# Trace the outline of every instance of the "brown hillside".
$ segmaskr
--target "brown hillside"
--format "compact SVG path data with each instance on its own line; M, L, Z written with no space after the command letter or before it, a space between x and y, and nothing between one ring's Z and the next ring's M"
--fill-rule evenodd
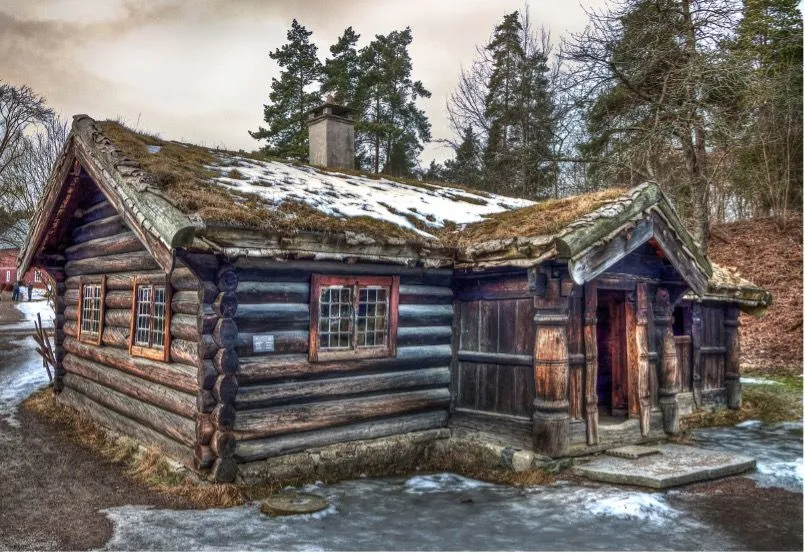
M709 245L709 254L712 260L720 265L737 269L741 276L773 293L773 302L766 315L760 319L744 314L741 318L741 339L743 364L746 369L755 368L777 373L801 374L803 359L803 294L802 219L800 215L788 222L785 229L780 229L773 219L759 219L736 222L714 226Z

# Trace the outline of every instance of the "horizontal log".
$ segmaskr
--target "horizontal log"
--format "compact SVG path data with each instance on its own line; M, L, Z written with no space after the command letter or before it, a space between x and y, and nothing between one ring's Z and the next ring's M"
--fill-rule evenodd
M214 396L218 403L227 404L234 404L238 390L238 382L235 376L230 374L222 374L217 376L215 383L212 390Z
M65 350L72 354L130 374L140 378L184 392L194 394L197 389L197 368L177 363L167 364L143 358L129 356L127 351L123 351L114 348L100 347L80 342L72 337L67 337L64 343Z
M190 341L179 339L172 339L170 345L170 361L177 363L183 363L195 367L202 367L205 359L212 359L218 347L210 347L203 342Z
M326 428L337 425L359 422L389 416L448 407L451 393L445 388L440 388L358 398L351 397L347 399L268 408L238 412L233 427L233 433L237 440L246 440Z
M108 429L131 438L143 445L156 448L166 455L189 468L193 468L194 454L192 449L155 431L148 427L137 422L129 417L116 412L95 401L75 390L65 387L59 395L59 401L78 410Z
M64 368L70 373L77 374L102 386L114 390L132 398L161 408L173 413L192 419L196 415L195 400L194 395L143 379L101 364L96 362L84 359L72 353L68 353L63 360Z
M202 445L208 445L210 442L215 432L215 427L209 414L198 413L196 416L196 438L198 443Z
M104 313L104 325L108 327L117 327L129 329L131 324L131 308L127 309L106 309Z
M309 304L309 284L305 282L266 282L240 281L236 293L238 304L283 303Z
M211 390L202 389L198 391L196 399L196 404L198 412L203 414L212 413L216 406L217 402L213 395Z
M128 231L115 235L91 240L78 244L66 248L65 253L66 259L70 261L114 255L131 253L145 250L142 244L133 232Z
M530 355L521 355L502 353L479 352L460 350L457 354L457 358L459 362L464 362L501 365L524 366L534 366L534 357ZM584 362L584 357L580 356L580 362Z
M82 243L91 240L115 235L127 230L124 221L120 215L115 214L111 216L86 223L75 228L72 232L72 239L74 243Z
M146 251L141 251L132 253L104 256L93 258L69 261L65 265L65 272L67 276L112 273L120 273L139 270L148 271L158 269L159 266L155 259Z
M235 348L238 342L238 327L236 323L233 319L223 319L219 318L216 322L212 335L215 343L219 348Z
M233 374L237 372L239 365L239 359L237 354L233 348L222 348L217 351L213 359L213 363L216 370L219 374Z
M109 290L105 293L104 300L105 307L108 309L126 309L130 310L132 305L132 295L131 288L124 290ZM64 297L64 301L67 306L77 307L80 292L77 288L66 290Z
M533 283L538 285L541 290L530 289L527 274L523 270L507 275L499 275L495 277L476 276L472 277L456 278L454 284L456 301L472 301L484 299L494 300L501 299L529 298L545 290L542 282Z
M236 441L233 434L229 432L215 432L210 443L212 451L219 457L232 457L236 448Z
M170 329L172 337L188 341L200 341L203 331L200 317L196 315L172 314L170 324Z
M308 330L310 323L310 306L306 303L267 303L263 304L239 304L236 312L235 319L239 330L248 332L263 333L269 333L273 331L299 331Z
M102 338L102 345L117 348L128 350L129 342L130 329L128 328L110 326L103 329Z
M387 391L401 391L409 389L439 386L448 386L450 379L450 372L448 367L421 369L316 380L309 380L298 382L285 382L271 385L243 386L238 388L235 406L238 411L247 409L260 408L290 402Z
M72 388L107 408L112 410L156 431L171 439L191 448L195 446L195 425L193 420L175 414L133 398L93 382L76 374L68 372L64 378L65 387Z
M171 284L174 290L181 291L192 291L198 293L201 287L201 280L189 267L177 267L171 272L170 279Z
M237 375L239 384L243 385L274 380L316 376L330 373L334 374L351 372L388 371L410 369L420 369L444 366L450 363L452 356L450 345L398 348L396 357L310 363L306 356L294 355L269 356L246 358L240 357L240 367Z
M448 269L433 269L409 268L393 265L313 261L275 261L270 259L253 257L241 257L235 261L234 265L237 270L240 281L272 282L310 282L310 275L314 273L333 275L360 275L383 276L399 275L401 284L410 284L429 285L445 287L449 286L452 278L453 271Z
M109 201L105 199L85 209L81 217L82 222L86 223L110 217L118 214L114 207Z
M120 273L106 274L106 287L107 293L112 290L125 290L131 293L135 276L139 276L151 278L163 277L165 273L158 271L129 271ZM65 285L67 290L77 290L80 286L81 275L77 275L66 278Z
M217 378L218 374L213 363L210 361L205 361L202 366L197 369L197 382L200 389L212 390Z
M65 335L70 337L77 338L78 334L77 321L65 321L62 328Z
M307 352L309 343L309 333L306 331L279 331L269 333L274 336L274 350L273 354L279 354L302 353ZM262 333L241 332L239 333L236 345L236 350L239 356L244 357L249 356L254 354L253 347L253 335Z
M311 431L292 435L237 442L234 455L238 462L250 462L302 451L307 449L325 446L329 444L360 440L367 440L447 426L447 412L442 410L428 412L377 420L345 426Z
M179 314L198 315L200 310L199 294L195 291L177 291L172 294L171 304L173 315Z
M402 284L399 288L399 301L400 305L407 304L452 304L453 298L453 293L451 288L447 287L443 287L416 285L408 285Z
M397 335L397 347L419 346L449 344L451 343L452 333L452 327L448 326L427 326L425 327L408 327L398 328Z
M699 349L699 353L707 355L725 355L727 350L726 347L718 346L701 346Z
M453 305L406 305L400 304L398 308L399 318L398 327L433 326L451 325L453 318Z
M230 318L234 317L238 309L239 304L235 292L220 292L218 295L212 305L212 311L217 317L224 318Z

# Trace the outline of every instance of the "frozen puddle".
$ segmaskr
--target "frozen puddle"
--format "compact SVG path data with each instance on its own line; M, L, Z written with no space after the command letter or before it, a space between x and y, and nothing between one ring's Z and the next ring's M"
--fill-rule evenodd
M700 429L695 431L696 443L709 449L739 453L755 458L757 462L757 471L746 475L763 487L778 487L801 493L803 489L803 422L788 422L769 424L750 420L739 424L734 427Z
M608 486L583 486L559 484L526 490L483 483L446 473L409 478L369 479L304 488L329 497L331 508L315 515L269 518L261 515L257 504L227 509L176 511L129 505L104 511L114 524L113 538L104 547L108 550L280 550L306 551L327 550L589 550L723 549L732 543L728 536L704 525L693 515L670 507L664 494L624 490ZM675 532L667 532L672 521Z

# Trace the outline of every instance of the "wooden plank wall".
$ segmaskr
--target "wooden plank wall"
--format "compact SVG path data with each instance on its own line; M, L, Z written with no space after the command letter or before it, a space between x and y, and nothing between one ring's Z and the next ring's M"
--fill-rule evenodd
M724 306L712 304L703 304L702 309L702 339L700 353L701 372L705 390L722 388L724 384L724 379L726 355L726 348L724 324Z
M197 369L180 359L166 363L130 357L128 353L133 283L135 275L164 275L164 273L101 193L96 190L78 208L60 249L65 258L64 271L66 277L63 294L56 299L64 305L63 343L64 355L61 368L64 372L62 398L113 430L132 436L147 445L157 446L176 459L190 467L194 466L196 438L195 430ZM84 275L107 275L104 326L100 346L78 341L78 300L80 292L80 278ZM185 327L176 333L174 324L181 326L183 313L189 314L194 328L199 300L192 301L177 310L170 331L175 342L187 337Z
M485 277L474 276L456 279L456 329L458 334L455 372L456 408L482 413L494 413L530 419L535 392L533 364L534 334L534 307L533 292L529 292L527 275L523 272Z
M236 292L238 308L234 318L238 331L236 352L239 359L235 405L236 413L232 431L236 440L235 459L242 464L346 440L367 439L446 426L450 396L449 392L453 311L453 295L450 287L451 271L410 269L397 266L319 262L280 262L242 257L233 263L238 277ZM399 316L396 358L308 363L310 279L313 273L332 275L400 275ZM253 339L257 334L274 336L274 352L254 352Z

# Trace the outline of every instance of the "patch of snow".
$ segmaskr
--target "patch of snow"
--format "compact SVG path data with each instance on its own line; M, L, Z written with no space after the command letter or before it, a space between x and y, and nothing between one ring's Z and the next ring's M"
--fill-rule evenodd
M413 477L406 481L405 486L405 492L415 494L422 494L438 492L449 492L464 491L481 488L490 485L484 482L471 479L450 473L435 474Z
M762 421L758 420L747 420L740 423L736 424L736 428L755 428L759 427L763 424Z
M48 382L47 373L42 365L42 359L35 350L37 344L32 337L7 342L20 347L8 352L0 352L0 419L13 427L20 427L15 415L19 404L34 391Z
M159 153L161 150L161 146L155 145L147 145L146 148L148 152L148 153L153 154Z
M585 509L593 515L644 521L658 524L662 524L679 516L680 512L670 507L662 495L654 493L630 492L616 492L610 490L605 496L593 499L584 504Z
M49 302L43 299L34 299L28 302L26 294L26 300L15 303L15 307L21 312L24 318L22 321L6 324L0 324L0 332L5 331L10 331L29 330L33 333L35 329L34 322L37 321L37 314L41 314L42 323L45 328L53 328L54 312Z
M762 385L780 385L780 383L776 381L770 379L751 377L743 377L743 375L740 379L741 384Z
M439 228L448 222L460 225L476 222L491 214L531 205L531 201L490 194L479 195L456 188L426 184L418 186L401 183L383 178L373 179L367 177L346 175L335 171L327 172L304 166L298 167L274 161L260 161L239 157L222 157L219 165L208 167L221 173L213 180L229 190L259 195L267 204L276 205L291 199L303 202L327 215L340 218L367 216L409 229L429 237L433 235L416 228L408 218L413 217L426 227ZM233 164L242 178L238 179L229 177Z

